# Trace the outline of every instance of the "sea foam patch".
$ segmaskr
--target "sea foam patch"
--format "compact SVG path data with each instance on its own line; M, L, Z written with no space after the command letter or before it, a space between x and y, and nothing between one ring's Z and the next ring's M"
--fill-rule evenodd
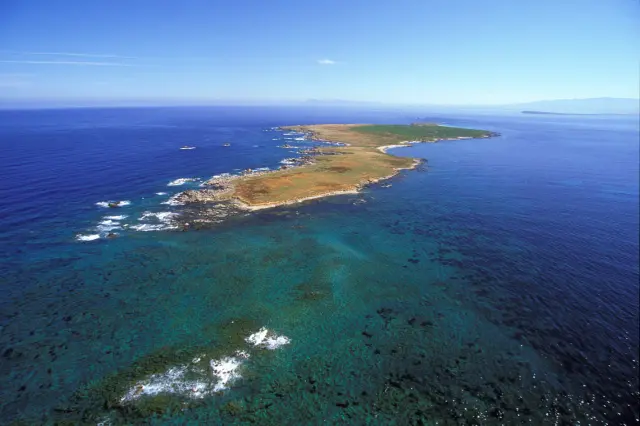
M177 225L157 224L139 224L137 225L132 225L128 228L138 231L142 232L159 231L177 229Z
M168 183L167 186L180 186L185 184L185 183L198 181L200 179L196 178L178 178Z
M229 356L218 359L210 359L209 364L210 371L199 366L202 357L196 357L188 364L169 368L166 372L151 375L145 379L139 381L133 386L121 397L120 402L125 403L133 401L145 396L154 396L160 394L171 394L193 399L201 399L210 394L228 389L232 382L241 379L240 368L244 361L250 357L246 351L237 351L233 356Z
M153 223L146 223L131 225L130 229L143 232L158 231L176 229L179 227L172 221L180 214L172 212L155 212L145 211L138 220L141 221L150 221Z
M152 396L160 394L171 394L192 399L199 399L229 389L234 382L242 378L241 371L244 364L250 357L250 352L242 350L236 350L233 355L209 360L209 369L203 366L206 355L195 356L190 363L169 368L163 373L154 374L136 382L120 399L122 404L134 401L145 396ZM280 336L263 326L261 329L245 338L246 342L255 347L273 350L290 343L290 339L285 336Z
M121 229L121 225L120 222L108 219L100 222L98 226L96 228L101 232L107 232L116 229Z
M257 332L252 334L244 340L247 342L257 347L267 348L265 349L273 350L290 343L290 339L285 336L280 336L271 331L264 327L263 327Z
M243 353L243 356L227 357L217 360L210 360L210 366L213 374L218 380L214 387L213 391L218 392L227 389L230 383L241 378L241 376L238 371L243 361L243 358L248 358L248 354Z
M175 206L180 205L184 205L185 203L178 201L178 197L182 194L180 193L179 193L172 196L167 200L163 202L161 202L161 204ZM199 185L201 186L201 187L205 185L203 184Z
M120 400L121 403L130 402L144 396L152 396L160 394L175 394L196 399L202 398L209 393L210 384L203 380L191 379L185 378L190 371L186 366L172 367L164 373L151 375L146 379L135 384ZM206 375L201 373L198 375L205 379Z
M99 234L77 234L75 238L78 241L84 242L97 240L98 238L99 240L100 236Z
M95 203L97 206L107 208L122 207L130 205L132 203L128 200L123 200L121 201L102 201Z
M162 222L167 222L180 215L174 212L155 212L145 211L142 215L139 220L155 219Z

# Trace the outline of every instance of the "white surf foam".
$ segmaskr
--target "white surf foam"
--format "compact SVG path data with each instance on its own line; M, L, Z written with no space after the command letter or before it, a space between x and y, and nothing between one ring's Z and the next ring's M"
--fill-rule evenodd
M208 392L209 385L204 381L198 380L189 380L185 378L188 372L187 366L172 367L164 373L151 375L148 379L136 383L120 400L121 403L128 402L138 399L143 396L152 396L160 394L177 394L197 399L203 398Z
M196 178L178 178L168 183L167 186L180 186L186 183L191 182L197 181L200 179Z
M220 173L222 174L214 175L213 174L212 179L223 178L229 177L233 176L229 173Z
M130 228L131 229L142 232L159 231L177 229L177 225L157 224L146 224L131 225Z
M77 234L75 238L78 241L84 242L97 240L98 238L99 240L100 236L99 234Z
M157 192L156 195L163 196L161 195L165 195L168 193L164 192Z
M98 206L106 208L110 208L109 203L119 203L117 207L123 207L131 204L132 203L128 200L124 200L120 201L103 201L95 203Z
M245 359L249 358L249 353L242 351L237 351L234 356L224 357L218 360L210 360L211 375L205 369L195 365L201 361L203 357L197 357L192 360L192 364L173 367L162 373L154 374L143 380L139 381L126 392L120 399L121 403L131 402L145 396L154 396L160 394L175 394L194 399L200 399L210 394L228 389L232 382L241 378L239 370Z
M107 232L116 229L121 229L121 225L118 221L108 220L102 220L96 228L101 232Z
M241 376L238 371L242 363L242 359L239 355L238 357L226 357L219 360L211 360L210 363L213 375L218 378L218 380L214 387L214 391L217 392L227 389L231 382L241 378ZM248 357L248 354L244 354Z
M290 339L285 336L279 336L274 333L263 326L258 332L252 334L245 339L246 342L258 347L267 348L265 349L273 350L290 343Z
M167 222L180 215L178 213L170 212L155 212L145 211L142 215L139 220L146 220L154 218L162 222Z
M113 220L118 221L123 220L129 216L126 215L116 215L112 216L104 216L104 218L102 219L109 220Z
M196 149L196 147L190 146L184 146L178 149L183 150L191 150Z
M163 202L161 202L161 204L174 206L183 205L184 205L184 203L177 200L177 198L182 194L180 193L179 193L172 196L167 200ZM200 187L207 186L204 183L199 185Z

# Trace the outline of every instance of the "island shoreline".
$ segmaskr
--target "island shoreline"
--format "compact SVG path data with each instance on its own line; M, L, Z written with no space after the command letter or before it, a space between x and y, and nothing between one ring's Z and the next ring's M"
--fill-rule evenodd
M381 127L385 130L385 125L343 124L345 125L311 125L281 126L274 129L280 131L293 131L304 135L305 139L333 145L329 147L316 147L313 156L300 157L300 165L290 166L281 166L282 169L256 173L249 170L246 174L215 177L206 181L205 185L216 189L190 190L177 195L177 199L184 204L228 201L241 211L256 211L298 204L327 197L342 195L354 195L360 193L364 187L394 177L404 170L413 170L426 160L392 155L386 151L394 148L409 147L419 143L431 143L467 139L479 139L500 136L494 132L466 129L446 128L447 131L458 130L458 135L451 137L445 137L429 135L421 140L398 140L399 134L370 135L361 131L373 126ZM414 127L398 125L388 126L396 128L430 132L435 135L443 127L431 124ZM351 172L350 167L355 167L357 173L342 177L342 173ZM322 180L332 180L334 188L321 189L329 185ZM275 198L285 198L270 202L268 196L272 191ZM332 135L343 136L343 140L331 138ZM301 187L295 187L299 180L303 180ZM296 195L282 195L288 190ZM471 132L476 132L478 136L466 136ZM380 145L378 143L386 141L393 143Z

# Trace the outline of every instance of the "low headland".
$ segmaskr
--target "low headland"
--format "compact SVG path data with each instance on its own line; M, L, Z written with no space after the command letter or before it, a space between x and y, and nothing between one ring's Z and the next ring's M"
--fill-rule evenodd
M400 170L416 168L422 160L391 155L386 152L389 148L407 146L415 143L451 140L487 138L497 136L495 132L442 126L429 123L414 123L410 125L332 124L283 126L278 130L303 133L305 138L327 143L326 147L308 149L303 157L291 159L291 164L282 166L280 170L260 172L248 171L240 175L214 177L204 183L205 189L186 191L177 196L177 201L185 204L230 201L240 208L246 210L255 210L297 203L308 200L339 194L356 193L364 186L396 175Z

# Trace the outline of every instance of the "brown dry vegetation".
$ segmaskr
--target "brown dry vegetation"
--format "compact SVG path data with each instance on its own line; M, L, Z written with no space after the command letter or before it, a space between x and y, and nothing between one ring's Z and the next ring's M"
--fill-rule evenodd
M318 125L314 126L299 126L289 127L286 129L310 133L317 139L348 143L348 147L326 147L323 151L337 152L342 155L317 156L316 164L299 169L285 170L271 174L243 179L236 183L234 196L249 205L277 204L337 192L354 190L364 183L392 175L400 168L409 168L414 163L414 159L395 157L381 152L374 148L387 144L398 143L397 139L357 133L349 129L358 125Z
M310 133L314 139L346 143L347 147L325 147L323 151L336 152L342 155L317 156L315 164L301 168L280 171L260 176L241 178L235 185L233 197L253 207L281 204L338 192L355 190L364 184L394 175L398 170L414 167L416 160L409 158L397 157L381 152L377 147L398 144L408 139L401 134L381 132L375 133L359 131L358 127L371 126L360 124L327 124L325 125L291 126L283 129L301 132ZM434 138L424 137L425 142Z

